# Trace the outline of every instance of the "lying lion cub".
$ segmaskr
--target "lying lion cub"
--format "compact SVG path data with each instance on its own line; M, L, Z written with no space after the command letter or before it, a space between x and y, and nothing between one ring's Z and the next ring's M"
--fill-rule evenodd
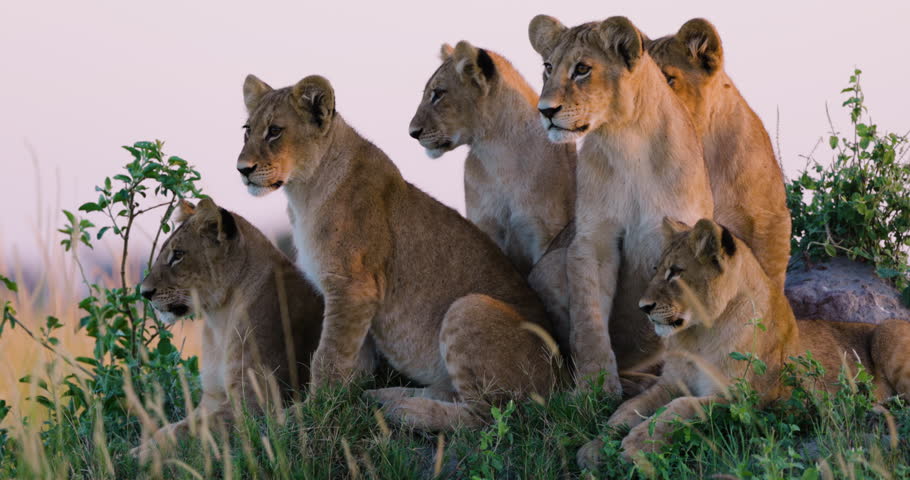
M427 82L420 104L409 126L410 135L419 141L430 157L435 158L461 145L469 145L470 151L465 162L464 182L467 217L495 241L525 276L541 257L550 242L573 217L575 196L575 147L571 144L554 144L548 141L538 118L538 95L510 62L498 54L461 40L454 48L446 44L441 49L442 63Z
M164 244L151 270L141 284L141 294L151 302L160 321L169 324L192 311L195 296L205 320L203 335L202 399L198 408L185 419L165 426L131 452L144 458L153 447L191 430L190 421L211 423L231 419L235 401L245 401L252 408L262 408L254 392L274 394L274 386L280 387L280 396L287 397L297 386L306 384L309 378L309 359L318 346L324 302L291 262L254 227L241 217L217 206L212 200L205 199L195 208L189 203L181 203L180 225ZM259 385L253 386L248 370L252 370Z
M544 61L544 83L538 107L550 141L557 143L582 143L578 153L575 234L564 255L568 280L571 352L580 378L606 371L605 388L617 395L623 393L618 371L639 368L658 358L663 345L637 304L664 246L659 232L662 218L668 216L694 222L713 213L713 203L701 145L688 111L667 85L662 73L644 49L642 33L625 17L613 17L568 28L554 18L539 14L529 24L529 39Z
M371 392L393 420L422 429L435 430L478 424L489 411L488 404L533 393L548 394L555 380L550 355L544 339L551 330L542 305L510 262L487 236L458 214L404 180L390 158L350 127L335 109L335 92L326 78L310 75L291 87L275 90L250 74L242 91L249 115L245 143L236 165L251 194L261 196L283 187L292 213L299 265L323 295L326 303L322 336L312 364L312 387L350 378L358 352L368 335L392 367L429 388L421 389L387 388Z
M704 218L693 229L675 220L664 220L664 233L668 247L640 303L658 333L668 343L663 373L654 386L621 405L608 421L609 426L633 427L622 443L624 455L630 457L641 451L656 451L662 438L675 428L668 419L678 416L684 419L695 417L706 404L726 401L723 394L732 379L743 375L765 404L788 393L780 381L781 368L789 358L810 351L825 369L824 386L834 390L842 365L858 361L875 377L876 395L880 400L896 394L910 394L910 322L893 319L880 325L802 320L796 321L784 294L765 273L747 245L723 227ZM583 467L590 468L596 465L603 442L595 439L578 452L578 462ZM767 364L767 371L759 376L729 355L733 352L752 353ZM666 407L650 436L648 418L662 407ZM759 319L768 330L762 331L750 324Z
M662 71L672 89L686 105L704 142L705 154L715 205L714 219L730 228L731 232L749 246L770 278L783 288L790 251L791 216L787 206L783 175L773 152L770 139L761 121L742 96L724 69L724 55L720 37L714 26L705 19L694 19L685 23L677 33L647 43L648 51Z

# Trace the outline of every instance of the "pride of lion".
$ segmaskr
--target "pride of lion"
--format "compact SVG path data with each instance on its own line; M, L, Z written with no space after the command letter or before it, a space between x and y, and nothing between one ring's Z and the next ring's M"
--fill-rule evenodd
M155 431L132 453L144 458L204 423L230 421L239 402L261 410L308 398L306 392L371 374L380 360L409 380L410 386L369 389L365 393L395 425L428 431L483 427L493 407L511 400L542 399L561 389L584 391L599 385L624 401L606 425L632 428L621 442L626 459L659 448L679 419L696 418L706 404L728 402L728 387L743 374L766 404L789 394L779 375L788 359L809 352L827 369L822 388L836 389L838 371L860 364L873 375L878 400L910 393L910 322L898 318L876 326L795 318L783 290L790 253L790 220L781 170L764 127L724 70L724 51L718 30L704 18L687 21L677 33L652 40L624 16L567 27L554 17L540 15L529 21L528 40L542 60L543 87L539 95L504 56L466 41L441 46L441 64L427 82L407 132L434 158L465 144L469 149L464 169L466 219L407 181L384 151L366 139L338 112L344 105L327 78L311 74L290 87L274 88L250 74L241 89L247 114L243 147L234 166L253 197L284 191L297 264L276 249L251 223L205 199L196 207L184 202L179 221L142 285L142 291L164 323L194 313L205 317L203 399L188 418ZM604 443L594 438L576 454L581 468L596 469ZM768 366L763 376L744 369L732 352L749 352Z

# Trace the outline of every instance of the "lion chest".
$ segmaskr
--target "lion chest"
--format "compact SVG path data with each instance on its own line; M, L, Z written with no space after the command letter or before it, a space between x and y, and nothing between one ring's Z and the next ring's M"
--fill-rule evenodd
M315 226L313 222L295 211L296 218L292 235L296 252L296 266L302 271L309 281L321 291L323 291L320 281L321 277L322 267L319 257L318 245L314 240L312 232Z

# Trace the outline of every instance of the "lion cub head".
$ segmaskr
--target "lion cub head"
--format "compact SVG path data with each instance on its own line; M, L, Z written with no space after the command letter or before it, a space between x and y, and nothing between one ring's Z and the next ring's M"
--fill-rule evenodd
M665 217L663 225L666 248L654 275L639 303L640 308L652 322L658 335L667 337L685 329L700 325L710 327L737 292L742 253L736 254L742 247L728 229L708 219L702 219L693 227Z
M278 189L292 178L306 180L319 165L331 141L331 127L336 116L334 91L328 80L318 75L308 76L291 87L273 89L253 75L248 75L243 86L243 95L249 118L244 127L244 145L237 162L237 168L251 195L262 196Z
M472 133L478 129L483 119L478 117L483 113L482 104L490 91L490 85L496 73L495 63L489 52L483 49L476 48L466 41L460 41L454 49L446 43L442 46L440 54L442 63L426 84L420 104L409 126L409 134L425 148L428 156L436 159L446 152L470 142Z
M575 141L604 124L621 125L629 122L635 114L636 95L632 85L638 81L635 75L640 66L643 54L643 36L626 17L612 17L602 22L594 22L568 28L552 17L540 15L532 20L529 26L530 43L544 60L544 84L538 106L543 124L551 141L559 143Z
M238 226L233 214L219 207L210 199L203 199L196 208L184 200L181 204L178 220L181 224L164 243L150 271L141 284L140 293L150 301L159 319L167 325L192 312L194 292L203 308L217 306L219 301L218 296L228 288L227 279L233 277L231 270L234 264L231 260L239 242Z
M718 33L714 26L706 20L698 18L686 22L675 35L671 35L647 42L646 49L660 68L672 89L684 103L692 115L697 118L704 118L704 103L715 83L716 74L723 69L723 47Z

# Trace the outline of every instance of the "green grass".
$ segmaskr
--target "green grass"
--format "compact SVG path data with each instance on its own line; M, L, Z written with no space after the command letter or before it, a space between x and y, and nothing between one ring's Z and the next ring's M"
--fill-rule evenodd
M439 478L579 478L587 475L576 466L575 455L580 446L605 431L603 424L618 404L603 394L554 394L544 406L531 401L497 410L494 422L483 432L463 430L442 435L399 429L376 418L377 406L361 396L364 389L377 385L374 379L343 388L321 391L304 402L289 406L282 415L244 415L225 432L214 430L210 442L189 437L168 455L142 466L126 453L139 442L140 429L136 422L108 422L122 426L120 431L75 431L62 421L43 435L26 434L17 439L15 432L0 456L0 478L126 478L143 477L175 479L210 478L288 478L311 479L357 478L432 479L438 467ZM705 418L680 426L668 446L633 465L619 459L619 439L606 435L605 464L599 472L591 472L598 478L908 478L910 458L910 410L899 399L889 402L889 414L875 413L865 378L857 376L858 384L845 379L842 393L814 396L799 388L791 399L759 411L746 386L732 405L708 407ZM33 442L42 453L28 450L26 443Z

